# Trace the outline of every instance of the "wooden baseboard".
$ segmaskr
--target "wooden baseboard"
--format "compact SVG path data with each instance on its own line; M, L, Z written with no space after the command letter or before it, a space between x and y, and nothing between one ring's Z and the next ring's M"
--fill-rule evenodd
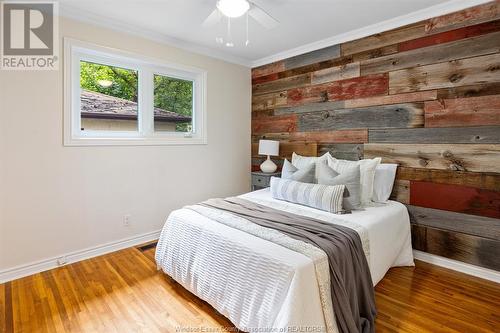
M158 239L161 231L155 231L112 242L104 244L94 247L85 249L34 262L27 264L14 267L0 271L0 283L4 283L10 281L26 276L69 264L123 249L153 241Z

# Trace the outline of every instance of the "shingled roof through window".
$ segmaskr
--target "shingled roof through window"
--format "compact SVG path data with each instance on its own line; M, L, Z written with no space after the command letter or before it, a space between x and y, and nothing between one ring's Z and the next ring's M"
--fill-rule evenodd
M86 90L82 90L81 95L81 114L82 118L129 120L137 120L137 103L132 101L99 93ZM154 120L158 121L178 123L191 122L191 117L183 115L173 112L158 108L154 108Z

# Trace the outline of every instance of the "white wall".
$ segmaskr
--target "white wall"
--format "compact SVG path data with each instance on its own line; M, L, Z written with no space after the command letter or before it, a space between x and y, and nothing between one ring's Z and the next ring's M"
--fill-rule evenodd
M69 20L61 19L61 37L69 37L165 60L198 67L208 70L208 145L189 146L63 147L63 83L62 62L60 71L0 71L0 271L29 263L160 229L169 213L174 209L212 197L235 195L249 190L250 150L250 114L251 96L250 69L118 32ZM131 227L123 227L122 222L124 214L132 214Z

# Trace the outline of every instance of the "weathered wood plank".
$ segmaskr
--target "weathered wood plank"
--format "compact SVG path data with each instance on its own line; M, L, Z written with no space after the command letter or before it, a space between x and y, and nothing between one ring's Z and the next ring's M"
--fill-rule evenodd
M413 248L433 254L464 262L495 270L500 270L500 262L498 259L500 256L500 242L498 241L457 232L438 229L412 224L412 242Z
M456 29L461 27L500 19L500 1L494 1L488 3L445 15L430 19L426 25L425 28L426 33L431 34L447 30Z
M355 130L345 130L323 131L301 132L296 132L290 133L289 139L295 141L315 142L320 143L363 143L368 142L368 129L357 129Z
M286 142L282 141L280 144L279 153L279 157L286 158L290 159L293 152L305 156L317 156L318 148L317 144L312 142ZM259 157L258 150L258 143L252 143L252 157Z
M397 53L399 50L398 44L391 44L393 45L388 45L380 48L372 49L344 56L347 58L351 58L352 62L358 62L364 60L371 59L391 54Z
M500 219L500 191L493 191L458 185L441 184L437 183L416 181L411 181L410 192L410 204L416 206L443 210L482 216Z
M291 77L254 85L252 89L254 95L265 94L273 92L281 91L308 85L311 83L311 75L312 74L309 73Z
M425 102L425 127L444 127L463 126L486 125L500 125L500 95L487 96L431 101Z
M276 92L268 94L258 95L252 95L252 111L259 111L273 109L277 107L283 106L287 104L287 91L279 91L281 92Z
M365 75L381 73L425 65L439 63L447 61L486 55L500 52L500 32L495 32L490 34L461 40L449 43L431 46L427 47L399 53L374 59L363 61L360 64L361 75Z
M312 112L323 111L327 111L337 109L342 109L346 106L344 101L327 101L323 102L318 102L299 105L288 107L281 107L274 110L275 115L286 114L291 114L291 113L295 114Z
M436 183L460 185L495 191L500 191L500 173L487 173L469 172L445 170L401 167L397 169L396 179L400 180L423 181Z
M285 69L285 65L284 61L280 61L273 63L264 65L259 67L253 68L251 72L252 74L252 78L254 78L271 74L283 71Z
M355 62L357 63L352 63L340 66L333 67L316 71L312 73L311 84L318 84L346 79L358 77L360 76L360 62Z
M420 207L412 205L406 205L410 214L411 223L418 225L425 226L463 233L493 240L500 240L500 219L476 216L467 214L446 211L435 209Z
M407 51L429 46L445 43L486 34L500 30L500 20L484 23L461 28L415 39L399 43L399 52Z
M285 141L289 141L290 135L290 134L295 132L283 132L281 133L252 133L252 142L257 142L262 139L270 140Z
M394 184L390 199L393 200L406 204L410 204L410 181L404 180L396 180Z
M328 47L303 54L289 58L284 61L285 65L285 69L291 69L311 64L339 57L340 55L340 45L334 45L329 47Z
M304 66L291 69L285 70L281 72L271 74L255 78L252 79L252 84L261 83L267 82L279 79L300 75L313 72L324 69L345 65L353 62L352 56L347 57L343 57L331 59L316 63L311 64ZM387 52L384 54L391 54Z
M464 127L442 128L425 128L403 129L369 129L369 143L432 143L436 144L443 143L500 143L500 126L480 126L478 127Z
M437 99L449 99L456 98L475 97L493 95L500 94L500 83L496 82L492 83L463 86L439 89L437 91Z
M253 110L251 114L251 118L254 119L263 116L274 116L274 110L270 109L266 110L262 110L258 111Z
M384 163L397 163L402 166L407 167L451 170L481 172L500 172L500 145L496 144L387 144L367 143L364 148L366 158L382 157Z
M268 133L256 134L252 134L252 142L257 142L261 139L277 140L282 141L300 141L305 142L328 143L365 143L368 139L368 129L355 129L353 130L323 131L305 132Z
M396 53L398 52L398 45L394 44L382 48L370 50L342 57L327 60L296 68L291 69L263 76L256 77L252 79L252 84L262 83L284 78L317 71L333 67L341 66L352 63Z
M483 56L429 65L395 71L389 73L389 94L395 94L420 90L427 90L491 82L500 82L500 54Z
M344 101L344 108L356 108L381 105L398 104L416 102L421 102L431 100L435 100L437 97L437 91L433 90L434 91L428 91L416 92L401 94L393 95L379 96L349 100Z
M350 109L344 109L328 111L306 113L298 115L298 127L299 131L330 130L357 128L396 128L419 127L423 126L423 103L407 103L405 104L400 104Z
M410 225L411 229L411 236L412 248L418 250L426 252L427 250L427 239L426 234L427 230L425 226L422 226L411 223L413 224Z
M358 98L388 94L388 74L376 74L372 75L332 82L327 91L328 100L344 100Z
M323 144L318 147L318 155L320 156L328 152L334 157L338 159L353 160L358 160L363 159L363 144L347 144L343 143L341 144Z
M297 116L293 114L289 115L277 116L268 116L254 117L252 120L252 133L259 133L282 132L291 132L297 130Z
M341 44L341 55L347 55L385 46L425 36L425 22L419 22L414 24L388 31L384 32Z
M344 80L298 88L289 90L287 94L287 102L288 106L294 106L309 103L344 100L350 99L387 94L388 88L388 74L378 74L375 75Z

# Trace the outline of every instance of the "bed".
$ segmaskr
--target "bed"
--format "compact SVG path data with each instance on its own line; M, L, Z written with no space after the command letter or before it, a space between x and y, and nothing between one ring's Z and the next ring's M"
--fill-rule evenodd
M207 302L224 315L238 328L248 332L254 331L267 332L300 330L338 332L328 287L329 276L325 269L328 259L321 250L286 237L275 231L257 226L236 216L214 209L187 206L170 214L163 228L156 251L156 260L158 267L188 290ZM407 210L403 204L393 201L343 215L334 214L272 198L268 188L238 196L243 199L276 209L349 227L360 235L374 286L381 280L389 268L397 266L413 266L409 218Z

